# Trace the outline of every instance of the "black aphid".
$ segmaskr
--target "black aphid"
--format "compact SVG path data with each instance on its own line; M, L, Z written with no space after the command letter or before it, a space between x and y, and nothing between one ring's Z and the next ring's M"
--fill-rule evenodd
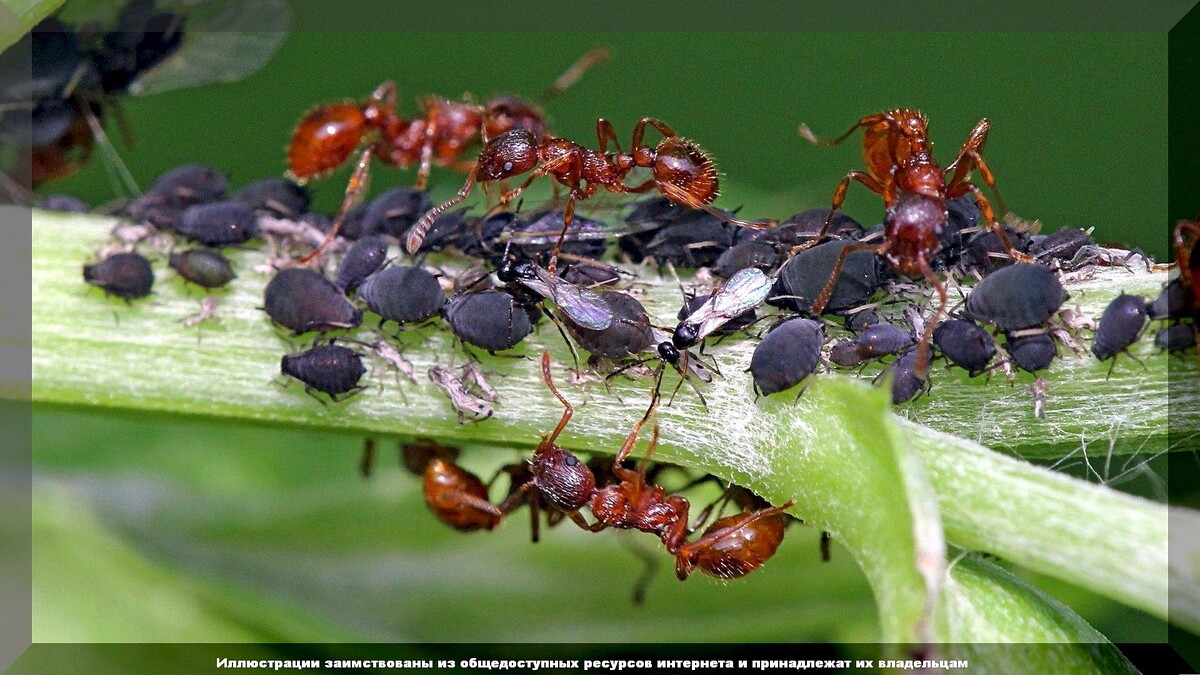
M1040 259L1055 259L1067 261L1072 260L1082 247L1094 245L1095 241L1088 233L1080 229L1072 228L1063 228L1031 243L1029 252Z
M469 221L465 214L470 209L469 207L441 213L434 221L416 253L435 252L440 252L451 246L456 246L463 237Z
M767 302L772 305L807 313L829 280L835 264L843 248L853 243L846 241L830 241L802 251L793 257L781 268L775 285ZM848 255L840 272L837 283L825 308L824 312L836 312L862 305L883 282L884 276L879 257L871 251L858 251Z
M1097 327L1092 352L1101 361L1107 360L1128 349L1140 336L1147 318L1145 297L1135 295L1128 295L1123 293L1112 300L1103 313Z
M917 378L915 371L917 352L912 351L899 358L887 367L880 375L877 381L884 379L891 374L891 384L892 401L895 406L908 401L923 391L928 391L930 385L926 379Z
M854 339L860 357L866 360L879 358L889 355L896 354L912 346L915 342L911 331L886 323L877 323L866 328Z
M245 204L261 214L293 219L308 211L310 197L306 188L284 178L268 178L247 185L235 194L232 199Z
M68 195L55 194L44 197L38 204L39 208L46 210L71 213L86 213L91 209L88 205L80 199L76 197Z
M208 249L191 249L172 253L169 257L169 266L186 280L205 288L217 288L225 286L236 276L228 259L219 252Z
M1056 344L1051 336L1043 333L1021 336L1016 336L1006 333L1005 349L1018 367L1029 372L1034 373L1048 368L1057 356Z
M1174 353L1184 352L1194 348L1196 344L1196 331L1193 325L1180 323L1168 327L1158 331L1155 336L1155 346L1159 349Z
M349 301L338 287L318 272L302 268L290 268L278 272L267 285L264 294L264 309L273 321L299 334L311 331L327 331L343 328L354 328L362 323L362 312Z
M1159 320L1179 318L1184 316L1186 309L1186 300L1183 287L1178 277L1169 282L1155 299L1146 305L1146 312L1148 317L1153 320Z
M549 257L563 229L563 212L558 209L527 215L528 224L513 232L514 248L520 257L537 261L542 264L548 264ZM570 255L593 259L601 257L606 251L608 242L604 236L587 236L604 234L606 226L601 222L575 214L571 225L562 245L561 251Z
M739 232L739 239L750 238L785 247L792 247L812 240L821 230L829 213L829 208L814 208L793 215L781 222L775 227L759 230L745 229ZM835 212L829 227L828 234L840 239L858 239L864 234L864 228L858 221L839 210Z
M845 367L854 367L862 364L865 361L859 356L858 347L854 339L847 338L837 341L830 350L829 360L837 365Z
M153 271L148 260L140 254L130 252L113 254L93 265L83 265L83 277L86 282L104 290L106 294L112 295L128 300L140 298L150 294L154 279Z
M281 372L304 383L306 392L311 394L315 391L323 392L336 402L343 395L354 393L362 389L358 384L366 370L358 353L340 345L327 344L317 346L300 353L283 356L281 362Z
M1032 263L1019 263L1001 269L990 275L974 287L967 299L966 312L969 317L993 325L1002 330L1009 331L1040 326L1059 309L1068 297L1056 273L1048 268Z
M872 307L855 311L847 311L844 320L844 324L847 329L856 333L860 332L870 326L882 322L883 320L876 309Z
M962 247L961 264L966 268L976 270L986 276L1014 264L1015 260L1008 255L1005 247L996 231L989 230L976 234ZM1028 246L1029 236L1023 232L1004 226L1006 235L1015 250L1022 251Z
M145 220L158 227L171 227L186 209L195 205L215 202L223 198L229 185L224 174L210 167L201 165L184 165L164 173L148 188L143 196L130 204L127 209L129 215L138 220Z
M741 270L753 267L770 273L779 265L780 257L774 245L767 241L760 239L752 239L737 244L721 254L711 268L712 273L721 278L729 278Z
M244 243L257 234L257 216L252 208L240 202L228 201L193 206L184 211L174 226L175 231L187 238L209 246L218 247Z
M456 247L466 255L490 260L505 248L498 240L501 234L507 231L521 229L525 223L515 213L503 211L484 218L469 218L464 227L455 240ZM437 228L440 218L435 220L433 229Z
M792 388L813 373L820 360L820 353L824 338L823 325L817 321L801 318L793 318L776 326L768 333L754 350L749 368L754 380L754 386L764 395L769 395Z
M626 293L618 291L598 291L598 295L612 311L614 319L606 329L594 330L576 325L564 312L559 315L567 330L581 348L593 355L606 358L619 358L640 353L649 349L653 342L653 335L646 310L639 301Z
M933 269L942 269L953 266L959 263L965 244L969 237L964 231L973 230L978 224L980 213L979 207L972 194L967 194L945 202L947 215L939 237L941 248L932 261Z
M492 352L510 349L522 341L533 330L529 316L523 307L517 303L511 294L505 291L492 289L476 292L464 292L457 294L444 306L442 313L454 334L463 341Z
M386 191L368 205L363 218L361 236L376 234L385 234L398 238L404 237L413 224L434 206L427 193L408 187L400 187Z
M972 321L964 319L953 319L941 323L933 332L933 342L937 349L954 364L967 370L971 377L977 375L985 370L997 351L994 338L989 332Z
M620 248L636 262L651 256L659 266L669 263L678 267L691 268L712 265L722 253L736 243L737 227L707 212L674 205L662 205L657 198L640 203L625 221L638 228L658 224L658 229L639 232L623 237L619 241Z
M358 289L358 296L368 307L385 321L404 323L423 321L437 315L446 302L446 298L436 277L420 267L399 265L383 269L367 277Z
M337 272L335 284L346 292L351 292L357 289L367 277L379 270L387 259L388 245L380 236L368 236L357 240L348 249L342 260Z

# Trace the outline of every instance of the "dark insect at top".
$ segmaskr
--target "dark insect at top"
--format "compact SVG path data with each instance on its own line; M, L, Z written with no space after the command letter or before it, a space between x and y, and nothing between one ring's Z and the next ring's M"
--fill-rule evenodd
M880 374L880 379L886 378L891 373L892 381L891 391L893 405L898 405L914 398L918 393L928 390L929 386L928 380L917 376L916 371L917 351L912 351L905 354L891 364Z
M1095 241L1087 232L1076 228L1063 228L1032 243L1028 250L1039 259L1055 259L1067 261L1072 260L1082 247L1094 245Z
M769 304L805 313L809 312L830 278L841 251L853 243L846 241L830 241L802 251L790 259L780 270L776 284L768 300ZM883 282L885 276L878 256L870 251L855 251L846 257L831 296L824 308L824 312L836 312L862 305Z
M186 280L205 288L217 288L225 286L236 276L228 259L217 251L206 249L191 249L172 253L169 257L169 266Z
M402 238L419 218L434 206L426 192L408 187L399 187L388 190L375 199L368 205L365 213L361 232L365 235L378 234L386 234L393 237Z
M1095 340L1092 350L1094 355L1101 361L1107 360L1128 349L1140 336L1146 320L1146 300L1142 296L1122 294L1112 300L1101 316L1095 334Z
M960 319L953 319L938 325L933 334L933 343L953 363L967 370L970 375L974 376L984 371L996 352L995 340L990 333L970 320Z
M281 362L281 372L304 383L307 389L316 390L327 394L336 401L339 395L350 393L359 389L358 383L366 371L361 358L354 350L338 345L327 344L314 347L304 352L283 356Z
M1169 282L1155 299L1146 305L1146 311L1149 318L1155 320L1183 318L1187 305L1183 286L1179 278L1177 277Z
M74 196L54 194L55 195L48 195L39 202L38 207L45 210L72 213L86 213L90 211L90 207L82 200Z
M741 270L753 267L768 273L772 272L779 266L780 257L774 245L767 241L760 239L752 239L737 244L722 253L711 267L712 273L721 278L729 278Z
M129 252L112 254L96 264L83 266L83 277L86 282L103 289L107 293L127 300L139 298L149 295L154 281L154 276L149 261L138 253Z
M456 293L442 309L442 313L454 334L464 341L492 352L509 349L520 343L532 330L532 324L528 314L515 300L511 294L502 290L489 289L481 291L468 291Z
M555 276L534 263L526 261L516 262L507 259L497 271L498 278L506 284L517 283L552 301L571 321L582 327L594 330L603 330L611 324L613 319L613 312L594 291L574 285L560 277Z
M377 271L386 261L388 249L388 244L379 236L367 236L356 241L348 249L338 269L335 284L347 292L351 292L357 289L366 278Z
M310 202L310 196L306 188L286 179L275 177L257 181L246 186L236 193L232 199L250 206L257 212L278 217L294 219L307 212Z
M783 221L776 227L764 230L742 230L739 234L739 239L747 237L785 247L797 246L810 241L817 237L829 215L829 208L814 208L793 215ZM860 239L864 233L864 228L858 221L839 210L833 214L830 222L829 233L840 239Z
M258 233L257 217L252 207L240 202L228 201L193 206L184 211L174 225L174 229L183 236L209 246L217 247L244 243Z
M1155 346L1159 349L1174 353L1188 351L1196 346L1196 330L1191 324L1180 323L1168 327L1157 332L1155 336Z
M1001 269L986 277L972 289L966 303L966 314L970 317L1008 331L1040 326L1059 309L1068 297L1056 273L1048 268L1034 263L1018 263Z
M300 334L310 331L324 332L341 328L354 328L362 323L362 312L349 301L338 287L318 272L302 268L289 268L278 272L267 285L264 292L264 310L273 321Z
M789 389L798 384L814 372L820 361L820 353L824 338L824 330L821 322L802 318L793 318L778 325L769 332L754 350L749 368L754 380L754 384L763 395L769 395Z
M420 267L399 265L383 269L369 276L359 287L358 296L371 310L386 320L402 323L423 321L437 315L447 300L436 277Z

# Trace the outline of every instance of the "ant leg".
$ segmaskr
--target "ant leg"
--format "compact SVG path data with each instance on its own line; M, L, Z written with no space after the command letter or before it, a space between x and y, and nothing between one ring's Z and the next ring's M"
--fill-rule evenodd
M927 322L917 349L917 354L914 374L919 379L924 380L928 373L930 344L934 330L945 314L948 299L944 283L936 275L924 257L919 257L918 260L923 276L936 290L940 297L940 302L937 310L932 318Z
M348 212L363 201L368 188L369 170L374 150L374 146L368 146L363 152L358 161L348 183L342 205L331 227L321 244L306 256L300 259L300 264L305 264L311 261L321 254L335 239Z
M952 199L958 196L971 192L976 198L982 217L988 222L991 229L998 234L1008 256L1019 262L1034 262L1034 258L1021 252L1016 251L1003 228L996 219L993 208L980 189L973 182L965 181L956 185L954 189L947 192L947 199Z
M859 182L872 191L886 198L887 188L871 175L865 172L855 170L847 173L839 183L834 193L830 209L819 233L813 240L814 244L821 241L828 233L835 212L841 207L844 202L849 185L852 180Z
M1198 239L1200 239L1200 219L1194 222L1183 220L1178 222L1173 233L1173 244L1176 256L1176 264L1178 268L1180 281L1186 293L1192 293L1194 289L1194 281L1192 277L1191 256Z
M857 242L848 245L843 248L833 269L829 280L809 309L809 313L815 316L820 316L831 297L836 286L845 260L852 252L868 250L878 254L883 252L887 247L889 243L877 244L868 244Z
M427 213L410 229L405 242L405 248L411 254L415 254L420 247L425 236L438 216L450 208L462 202L470 193L475 183L475 176L472 172L468 177L464 185L455 196L448 201L432 209Z
M550 173L559 168L564 164L573 160L574 156L570 154L566 154L558 157L535 168L527 179L521 185L514 189L503 193L500 198L500 205L506 205L519 196L531 185L534 180Z
M616 148L617 152L621 153L621 147L614 128L612 124L604 118L598 118L596 124L596 130L599 146L599 151L602 155L607 153L607 145L610 140ZM648 184L653 185L653 181L647 181Z
M801 123L798 130L800 136L814 145L827 146L837 145L843 142L856 132L860 128L868 128L886 121L891 122L891 118L884 114L875 114L862 118L845 132L836 138L828 139L817 137L811 130L806 123Z
M601 46L590 50L574 63L556 79L552 86L542 93L538 101L543 104L558 95L578 81L586 72L595 66L609 59L611 55L609 48Z
M425 122L424 139L421 146L420 161L414 188L419 191L424 191L427 185L428 177L431 170L432 157L434 144L434 138L437 128L438 106L434 105L427 108Z
M359 464L360 475L365 479L370 477L374 468L376 453L376 446L374 438L368 437L364 439L362 455Z
M549 274L555 275L557 267L557 263L565 237L573 220L576 200L573 189L569 198L563 212L563 226L558 237L550 259L546 269Z
M573 414L573 408L557 389L553 383L550 370L550 355L548 351L543 352L541 363L543 378L549 389L564 407L564 412L559 422L554 431L542 444L548 447L552 445L557 437L566 426Z
M652 126L667 138L672 138L678 135L673 129L663 122L655 118L647 117L642 117L635 125L633 134L631 150L635 151L643 145L644 132L647 125Z

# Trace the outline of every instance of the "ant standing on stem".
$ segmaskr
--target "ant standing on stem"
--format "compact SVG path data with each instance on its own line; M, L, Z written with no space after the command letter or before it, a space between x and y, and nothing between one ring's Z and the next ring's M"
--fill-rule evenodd
M429 96L422 101L424 112L409 119L396 115L397 86L389 81L380 85L363 104L339 103L321 106L308 113L296 128L288 150L289 176L301 184L332 171L346 162L361 147L361 153L347 187L343 204L326 239L305 261L315 258L336 235L345 216L366 195L369 169L373 156L386 164L403 168L419 163L415 189L425 190L432 163L467 172L474 171L475 163L458 159L460 155L478 140L485 142L511 130L522 129L541 137L547 132L548 126L543 112L538 105L516 96L498 96L481 105ZM598 47L586 53L556 80L539 99L544 103L572 85L589 69L609 58L610 52L606 47Z
M523 184L501 195L500 205L507 205L518 197L539 177L548 176L571 191L563 215L563 226L547 269L553 274L564 237L572 222L575 202L590 198L601 186L613 193L644 193L655 189L673 203L706 211L734 225L758 229L774 226L775 221L742 221L709 206L719 195L717 172L713 160L696 144L678 136L672 128L657 119L644 117L634 127L631 153L621 152L613 125L603 118L597 120L598 151L587 149L571 141L546 134L539 135L524 129L515 129L490 140L481 153L475 168L455 197L428 212L409 232L405 245L410 254L418 250L425 236L439 215L466 199L476 182L500 181L524 174L530 174ZM653 176L637 186L628 186L623 181L634 168L650 169ZM655 147L643 143L646 126L652 126L665 136ZM616 153L607 152L609 140L618 148Z
M896 109L862 118L844 134L832 140L819 139L802 123L799 134L813 144L832 145L841 143L860 128L864 128L863 155L868 171L849 171L835 190L829 215L815 241L819 241L827 234L833 215L842 204L850 181L857 181L882 197L886 208L884 242L880 244L855 242L842 249L828 282L812 306L812 315L819 315L831 297L846 257L855 251L870 250L882 256L895 271L910 277L924 277L938 292L940 302L934 317L927 324L917 348L915 375L923 380L927 374L932 333L945 312L947 297L945 286L932 270L931 261L941 247L940 235L947 219L946 201L970 193L975 196L982 216L999 236L1009 256L1019 261L1032 262L1032 258L1015 250L997 220L991 205L979 189L969 178L976 167L1000 200L993 174L980 154L986 141L989 125L986 117L976 124L954 160L943 169L936 164L927 132L927 119L919 112L907 109Z

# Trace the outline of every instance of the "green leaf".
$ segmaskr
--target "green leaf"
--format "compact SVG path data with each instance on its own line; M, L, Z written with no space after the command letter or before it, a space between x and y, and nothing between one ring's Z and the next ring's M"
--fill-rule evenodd
M0 51L4 50L15 43L41 21L55 12L58 8L64 4L65 0L4 0L3 7L0 11Z

